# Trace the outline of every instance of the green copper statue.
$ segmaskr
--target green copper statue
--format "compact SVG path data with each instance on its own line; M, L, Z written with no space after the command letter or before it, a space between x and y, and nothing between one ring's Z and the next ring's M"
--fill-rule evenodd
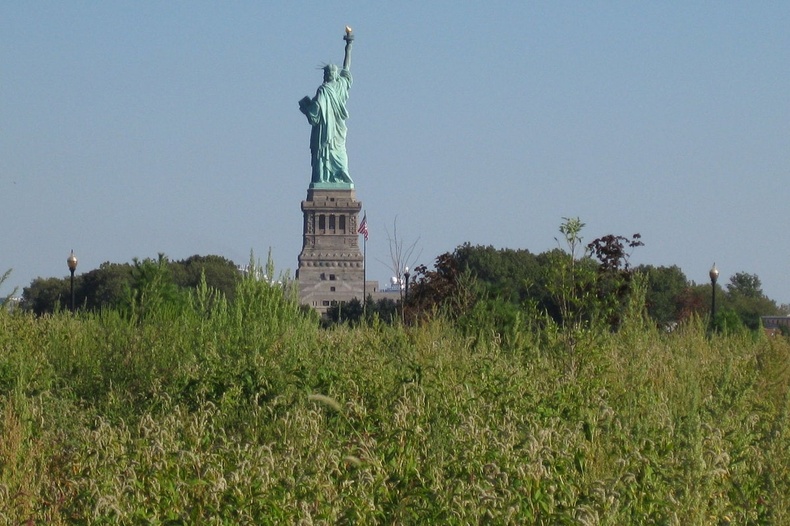
M351 28L346 27L344 60L342 68L339 72L336 65L331 64L324 66L324 82L318 89L314 98L304 97L299 102L300 111L305 114L312 127L310 142L312 173L311 188L318 186L325 187L353 187L353 182L349 175L346 148L346 126L345 121L348 117L346 106L352 81L350 70L350 57L353 38Z

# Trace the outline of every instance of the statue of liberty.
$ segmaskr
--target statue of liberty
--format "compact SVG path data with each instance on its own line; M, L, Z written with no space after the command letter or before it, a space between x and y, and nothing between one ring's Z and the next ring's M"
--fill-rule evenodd
M349 175L346 148L346 134L347 130L345 121L348 117L346 106L352 81L350 70L350 56L353 37L350 28L346 26L344 63L340 72L335 64L328 64L323 68L324 74L323 82L312 99L306 96L299 101L299 107L312 127L310 142L312 173L311 188L318 184L327 183L353 187L353 182Z

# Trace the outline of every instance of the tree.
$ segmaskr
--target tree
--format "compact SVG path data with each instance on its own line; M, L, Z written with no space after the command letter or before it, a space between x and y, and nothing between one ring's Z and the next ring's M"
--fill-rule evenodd
M630 239L624 236L610 234L596 239L586 245L582 244L581 233L585 224L578 218L564 218L559 228L563 240L556 239L559 248L549 254L545 268L545 284L550 297L558 308L560 324L569 331L568 340L572 352L575 338L571 333L577 332L592 324L602 323L613 329L617 329L628 306L633 290L633 274L629 260L633 249L643 245L640 234L634 234Z
M727 293L731 296L741 296L747 298L760 298L764 296L761 288L761 282L759 278L756 274L751 274L744 272L738 272L732 276L731 276L729 284L727 286Z
M393 222L393 226L392 235L385 227L390 253L390 263L381 262L388 265L394 276L399 284L403 283L403 275L408 267L414 267L415 263L419 257L420 253L414 255L419 238L410 244L406 245L402 237L398 236L397 221L397 216ZM404 289L401 289L400 294L401 303L403 301L403 295Z
M205 275L206 284L211 288L219 290L229 301L233 300L235 288L239 278L239 272L235 263L223 257L215 255L202 256L194 255L186 259L171 263L170 267L173 274L173 280L178 286L191 289L198 286L203 275Z
M141 320L154 315L163 313L170 308L178 309L186 305L186 297L173 280L172 274L167 257L161 252L156 260L148 258L141 260L133 258L132 278L131 283L126 291L123 304L130 314Z
M396 301L389 298L381 298L374 302L369 299L366 306L366 319L373 320L376 316L381 321L388 324L393 324L398 318L398 304Z
M129 306L128 291L138 286L142 275L149 271L148 266L155 260L146 259L141 261L135 257L134 264L104 262L97 268L75 277L75 304L80 308L91 310ZM171 262L160 253L160 263L168 269L161 269L168 274L170 283L180 289L194 289L200 284L202 276L205 275L206 285L221 292L229 301L233 299L236 285L240 275L236 265L228 259L215 255L203 256L195 255L184 260ZM54 312L57 308L64 308L68 307L69 291L69 278L38 278L24 289L22 307L38 314Z
M647 283L647 288L645 300L648 314L659 327L666 327L681 319L681 297L689 284L685 275L678 266L674 265L669 267L655 267L651 265L641 265L634 270L645 276Z
M363 318L364 311L362 302L358 298L354 298L347 302L339 302L335 305L331 306L327 311L326 316L328 324L347 323L354 325L358 324Z
M68 309L70 298L69 282L65 279L53 278L44 278L38 277L32 281L29 286L23 288L22 308L33 312L37 315L42 315L46 313L51 313L59 309Z
M538 257L532 254L528 250L496 249L491 246L472 246L468 242L456 248L453 254L460 268L469 270L489 295L518 304L530 299L535 293L534 287L539 281L539 276L541 272Z
M710 314L712 292L710 284L702 285L692 284L685 287L677 298L677 305L678 321L685 321L695 316L704 317ZM717 297L723 296L719 291L720 287L717 285Z
M80 276L79 281L79 286L76 293L78 305L91 310L118 306L124 297L125 291L131 284L132 276L132 266L126 263L120 264L104 262L99 267Z
M633 280L634 274L630 266L630 255L634 249L643 245L640 234L636 233L629 239L623 236L610 234L596 239L586 247L599 262L597 279L595 287L598 315L604 319L613 330L619 327L628 302L633 292Z
M738 272L730 278L725 299L726 306L734 311L745 326L752 330L758 330L761 326L761 316L779 314L780 310L774 301L766 297L762 292L760 279L757 275L744 272Z
M559 317L554 319L568 329L579 330L585 322L590 321L591 309L591 293L595 279L595 272L587 251L583 249L581 233L585 225L577 216L576 218L564 218L559 230L563 237L562 241L555 237L558 248L548 253L544 266L544 278L548 294L559 310Z
M731 334L736 334L745 331L745 326L741 318L735 310L724 307L716 311L713 322L713 326L716 331Z
M474 279L470 272L461 268L457 259L452 253L444 253L436 258L433 270L428 269L424 264L415 268L415 279L404 308L409 314L408 318L413 320L430 315L437 311L442 310L454 319L466 312L474 305L476 294L474 290Z

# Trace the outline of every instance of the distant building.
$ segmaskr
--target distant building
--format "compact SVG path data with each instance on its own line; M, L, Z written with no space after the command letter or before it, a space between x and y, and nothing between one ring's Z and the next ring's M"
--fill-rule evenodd
M12 296L13 297L4 298L0 297L0 306L7 308L10 311L14 310L20 306L22 301L22 297Z
M783 332L790 334L790 316L761 316L761 322L766 332L770 335L782 334Z

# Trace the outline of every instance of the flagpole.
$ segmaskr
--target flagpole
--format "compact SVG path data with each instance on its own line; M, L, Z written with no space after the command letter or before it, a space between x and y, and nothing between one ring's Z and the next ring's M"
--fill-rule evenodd
M366 272L367 268L366 261L366 255L367 235L363 235L363 319L366 315L366 305L367 301L366 286ZM366 221L366 211L362 219Z
M357 230L357 233L363 235L363 317L366 313L366 303L367 299L366 288L366 249L368 234L366 212L365 212Z

